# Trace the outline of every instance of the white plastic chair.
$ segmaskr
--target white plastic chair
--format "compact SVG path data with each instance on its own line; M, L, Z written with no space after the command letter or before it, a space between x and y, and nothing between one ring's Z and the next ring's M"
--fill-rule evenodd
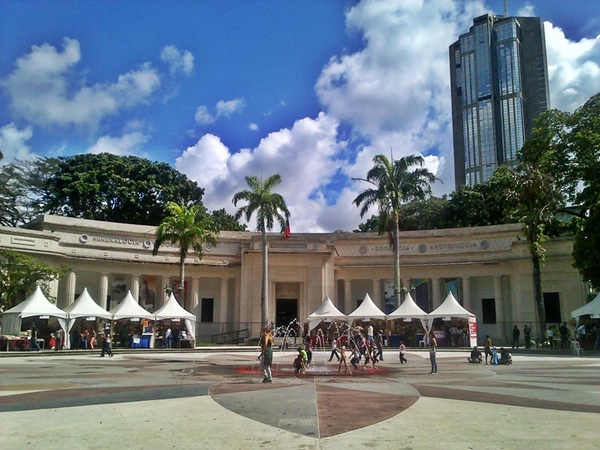
M582 354L583 354L584 351L580 346L579 342L575 340L572 340L571 342L573 351L578 357Z

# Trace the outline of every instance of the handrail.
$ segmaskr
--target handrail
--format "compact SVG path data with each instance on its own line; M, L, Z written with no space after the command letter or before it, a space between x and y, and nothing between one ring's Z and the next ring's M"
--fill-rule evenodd
M243 329L234 331L215 334L211 335L211 341L216 344L221 344L240 343L245 339L250 337L250 333L248 328ZM221 337L224 339L219 339Z

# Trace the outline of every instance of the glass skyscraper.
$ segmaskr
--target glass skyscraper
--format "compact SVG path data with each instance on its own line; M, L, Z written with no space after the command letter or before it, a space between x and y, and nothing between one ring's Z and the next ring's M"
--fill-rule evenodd
M514 169L518 162L516 156L526 139L531 134L534 119L550 107L545 39L542 19L534 17L511 17L486 14L474 19L469 32L460 36L458 40L449 48L450 62L455 176L456 187L465 184L470 185L488 180L499 165L506 165Z

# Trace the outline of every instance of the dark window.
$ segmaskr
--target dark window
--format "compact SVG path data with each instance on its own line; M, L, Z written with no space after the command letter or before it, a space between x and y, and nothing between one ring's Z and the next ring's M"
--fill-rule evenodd
M546 318L546 322L551 323L561 323L561 311L560 304L559 293L543 293L544 305Z
M202 298L201 309L201 322L206 323L212 323L214 320L214 298Z
M484 324L496 324L496 317L495 298L483 298L482 301L482 319Z
M276 299L276 327L289 327L293 321L297 319L298 315L297 310L297 303L298 303L296 299Z

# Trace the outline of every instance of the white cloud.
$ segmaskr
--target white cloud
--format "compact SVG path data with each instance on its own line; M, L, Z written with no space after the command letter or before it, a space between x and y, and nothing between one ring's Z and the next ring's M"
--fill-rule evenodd
M145 155L142 149L142 145L148 141L150 137L140 132L131 132L118 137L108 136L101 136L94 145L88 149L87 153L95 154L104 153L110 153L116 155L123 156L134 155L144 157Z
M550 22L545 22L545 31L551 95L551 107L559 110L572 112L600 90L600 35L593 39L582 39L576 42L568 39L560 28L553 26Z
M17 159L25 159L31 156L30 149L27 143L33 136L33 129L29 126L21 130L20 130L12 123L11 123L0 128L0 150L4 159L0 160L0 164L7 164L12 162Z
M176 168L205 188L204 204L211 210L223 208L232 213L236 210L231 201L234 193L247 188L244 177L253 175L267 177L277 173L282 176L283 182L278 189L290 207L294 229L305 231L322 231L328 229L329 222L336 222L335 228L348 228L356 221L345 213L332 219L326 200L325 188L343 162L339 162L334 159L341 145L336 141L338 123L322 112L316 119L306 118L296 121L291 129L284 129L268 134L255 149L243 149L236 153L231 152L215 135L206 134L192 147L186 149L176 161ZM254 228L255 223L251 223L249 227ZM357 211L353 217L357 219Z
M216 107L216 112L217 116L229 117L233 114L239 112L246 106L246 101L242 98L237 98L232 100L227 101L221 100L217 102Z
M202 125L209 124L215 122L215 117L211 115L207 107L203 105L198 107L196 112L194 118L196 122Z
M147 103L160 85L160 79L158 74L149 63L143 64L138 69L118 76L117 82L85 86L76 75L75 68L81 58L80 44L76 39L64 38L62 53L51 45L46 43L40 46L33 46L31 52L17 59L15 70L2 82L10 97L13 111L19 116L28 120L33 124L44 126L56 125L61 126L73 125L84 126L95 129L103 119L124 109Z
M259 126L255 123L250 123L248 127L251 131L259 131Z
M188 51L180 51L176 46L168 45L163 48L160 56L162 61L168 64L170 73L175 74L180 71L184 74L190 76L194 67L194 57L192 53Z

